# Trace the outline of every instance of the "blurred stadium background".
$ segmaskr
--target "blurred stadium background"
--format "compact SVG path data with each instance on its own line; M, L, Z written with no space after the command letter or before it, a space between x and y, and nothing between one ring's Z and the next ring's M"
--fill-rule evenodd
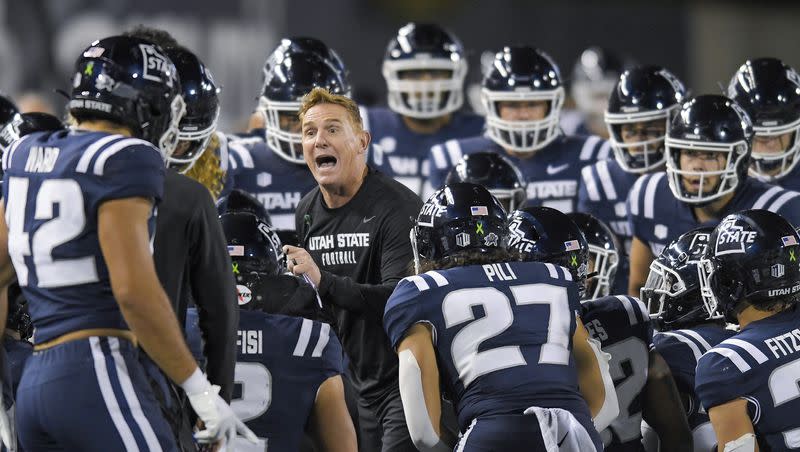
M718 92L745 58L774 55L795 67L800 66L800 2L754 1L570 0L549 1L531 0L199 0L0 0L0 88L28 109L49 109L60 114L65 100L55 90L68 88L72 65L79 51L94 39L120 32L138 23L166 28L207 63L223 90L222 129L233 131L241 130L257 101L263 61L282 35L319 37L339 52L349 68L357 99L364 104L384 103L385 85L379 69L386 43L406 21L438 22L460 37L468 52L472 84L480 80L480 56L484 51L495 50L505 44L524 43L534 45L550 53L562 68L562 76L569 82L572 66L582 49L594 44L610 49L635 62L662 64L684 80L693 93Z

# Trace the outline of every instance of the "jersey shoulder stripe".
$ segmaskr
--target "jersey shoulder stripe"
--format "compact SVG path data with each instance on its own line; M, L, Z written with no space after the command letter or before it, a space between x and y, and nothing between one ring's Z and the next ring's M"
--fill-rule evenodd
M141 139L131 138L127 138L116 142L108 146L100 152L95 161L93 169L93 173L99 176L103 176L107 160L116 154L132 146L143 146L161 155L161 152L150 143Z

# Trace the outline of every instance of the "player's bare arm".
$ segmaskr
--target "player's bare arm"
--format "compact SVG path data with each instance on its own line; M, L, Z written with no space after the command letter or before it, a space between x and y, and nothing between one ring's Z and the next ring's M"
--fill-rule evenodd
M680 396L669 368L667 364L657 351L651 350L649 354L648 379L643 392L644 400L643 418L658 434L662 452L677 452L693 449L693 440Z
M345 402L344 387L341 375L337 375L329 378L320 385L310 421L317 447L323 452L356 452L358 448L355 430Z
M630 273L628 293L631 296L639 297L640 288L645 285L649 271L649 266L654 258L653 253L647 245L635 236L632 240L630 255Z
M747 401L743 399L736 399L714 407L709 410L708 413L715 431L717 438L719 452L724 452L726 444L742 439L743 435L754 434L754 428L747 412ZM743 450L758 452L759 448L757 442L753 441L753 448Z

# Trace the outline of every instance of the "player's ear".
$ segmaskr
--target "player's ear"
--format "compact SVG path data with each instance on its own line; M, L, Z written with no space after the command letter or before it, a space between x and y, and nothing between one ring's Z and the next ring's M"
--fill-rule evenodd
M371 141L371 136L369 132L365 130L361 130L357 135L359 146L359 154L367 153L366 152Z

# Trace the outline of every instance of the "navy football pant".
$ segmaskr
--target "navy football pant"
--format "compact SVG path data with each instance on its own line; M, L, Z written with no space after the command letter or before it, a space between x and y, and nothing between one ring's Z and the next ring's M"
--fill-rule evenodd
M18 432L23 448L27 451L177 451L173 435L164 419L143 371L138 361L136 349L130 342L113 337L92 337L62 344L46 350L34 352L26 364L17 394L17 422Z

